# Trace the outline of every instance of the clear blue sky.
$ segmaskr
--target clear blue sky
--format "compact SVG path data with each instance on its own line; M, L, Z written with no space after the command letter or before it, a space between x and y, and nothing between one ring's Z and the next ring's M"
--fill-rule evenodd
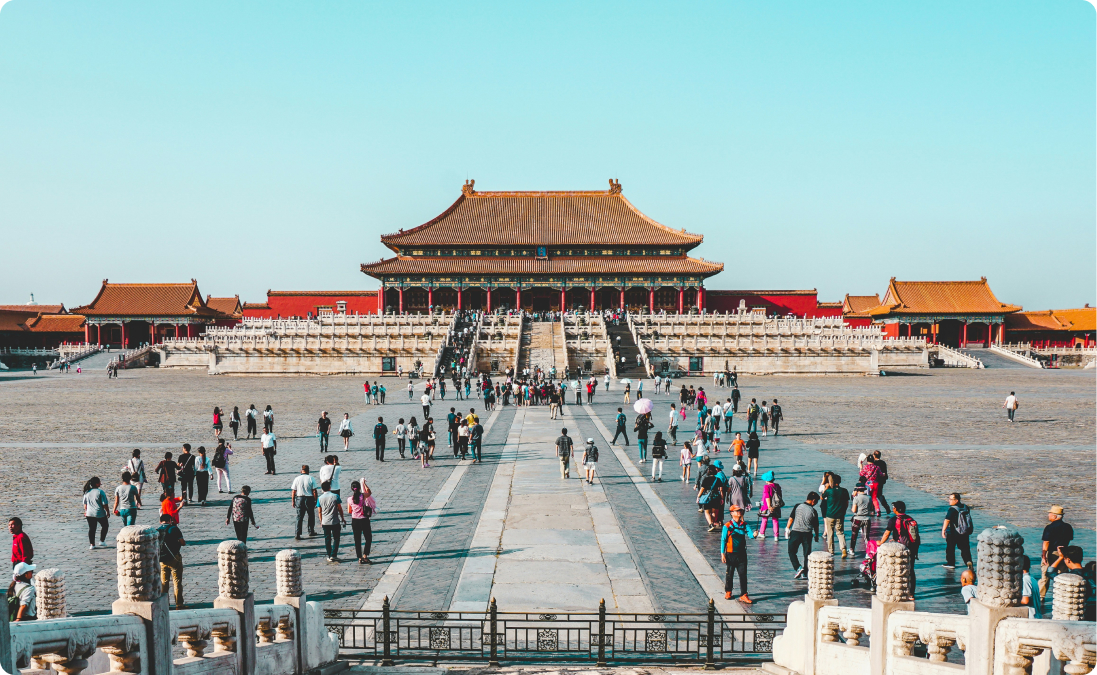
M11 0L0 16L0 302L64 302L71 306L90 301L105 276L115 281L184 281L196 276L203 292L261 301L267 289L351 289L376 287L358 266L386 255L378 236L430 220L455 200L467 176L481 189L603 189L616 176L635 206L660 222L706 235L696 255L727 264L710 288L818 288L823 300L884 291L889 277L919 280L988 278L1000 299L1034 309L1094 303L1097 272L1095 12L1082 0L995 2L428 3L302 2L71 2Z

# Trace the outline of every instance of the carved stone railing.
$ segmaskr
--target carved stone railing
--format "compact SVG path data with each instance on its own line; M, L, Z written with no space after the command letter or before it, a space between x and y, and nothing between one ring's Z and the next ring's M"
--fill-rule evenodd
M997 345L992 345L988 350L1011 360L1017 361L1034 368L1043 369L1044 365L1042 361L1031 356L1026 353L1007 349Z
M954 646L961 652L966 652L968 644L970 619L964 615L939 614L903 611L898 611L891 614L889 620L889 633L886 637L888 642L887 648L891 656L916 658L911 656L915 642L920 641L926 648L929 661L936 663L948 663L950 652Z
M52 669L65 675L78 675L88 668L88 659L100 648L110 659L112 673L148 674L147 664L142 662L141 654L148 653L145 622L138 616L119 616L115 617L86 617L18 622L10 624L13 660L18 668Z
M954 366L980 369L985 367L981 360L966 353L952 348L945 345L938 344L930 347L930 351L938 351L938 356L945 364Z
M1097 633L1094 622L1066 621L1053 621L1007 618L999 622L995 636L995 651L1002 668L995 671L1008 675L1019 675L1033 673L1033 660L1043 652L1050 651L1051 658L1062 663L1062 672L1068 675L1082 675L1092 672L1097 662Z

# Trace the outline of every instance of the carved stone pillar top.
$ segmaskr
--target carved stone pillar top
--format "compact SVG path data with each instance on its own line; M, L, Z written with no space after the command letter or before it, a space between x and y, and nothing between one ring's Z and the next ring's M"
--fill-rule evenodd
M877 589L876 594L883 602L904 602L912 600L910 584L911 554L907 548L897 542L888 542L878 547L877 558Z
M156 527L132 525L122 528L117 535L117 569L119 598L126 601L147 602L156 600L161 594L161 581L159 565L160 533Z
M828 600L834 598L834 556L830 552L819 550L808 555L808 596L818 600Z
M37 615L39 619L49 619L62 618L66 616L65 580L64 573L55 568L40 570L34 577L34 584L36 592Z
M983 530L978 537L978 569L979 583L977 587L977 599L986 606L999 608L1020 606L1023 572L1021 566L1021 558L1024 554L1023 544L1024 540L1020 533L1013 529L1000 526Z
M286 549L279 552L276 556L276 575L277 595L285 597L299 597L303 595L303 591L301 575L301 555L296 549Z
M237 540L227 540L220 543L217 550L218 554L218 577L219 595L224 598L242 599L246 597L249 591L249 569L247 545Z
M1085 605L1085 580L1079 575L1068 573L1064 573L1056 576L1054 580L1053 593L1053 611L1052 616L1053 620L1066 621L1082 621Z

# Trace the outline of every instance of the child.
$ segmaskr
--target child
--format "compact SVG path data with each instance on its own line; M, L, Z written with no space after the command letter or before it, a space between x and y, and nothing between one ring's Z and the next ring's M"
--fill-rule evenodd
M693 455L691 451L689 442L685 442L680 452L680 461L682 482L686 482L690 480L691 468L693 460Z
M968 569L961 574L961 595L966 605L970 605L970 601L976 597L975 573L972 570Z
M161 516L170 516L174 525L178 525L180 521L179 516L180 504L183 499L170 496L165 493L160 496L161 507L160 512Z
M716 420L714 426L712 434L713 434L712 448L714 453L720 453L721 429L721 425L718 420Z

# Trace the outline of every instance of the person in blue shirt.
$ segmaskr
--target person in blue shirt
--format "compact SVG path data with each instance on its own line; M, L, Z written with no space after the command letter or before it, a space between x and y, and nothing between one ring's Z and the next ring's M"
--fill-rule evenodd
M748 595L747 580L747 538L754 538L754 532L750 526L743 518L743 510L736 505L730 505L730 518L724 525L721 536L721 560L726 566L725 589L725 599L731 599L733 586L733 573L737 573L742 594L738 599L743 604L753 604Z

